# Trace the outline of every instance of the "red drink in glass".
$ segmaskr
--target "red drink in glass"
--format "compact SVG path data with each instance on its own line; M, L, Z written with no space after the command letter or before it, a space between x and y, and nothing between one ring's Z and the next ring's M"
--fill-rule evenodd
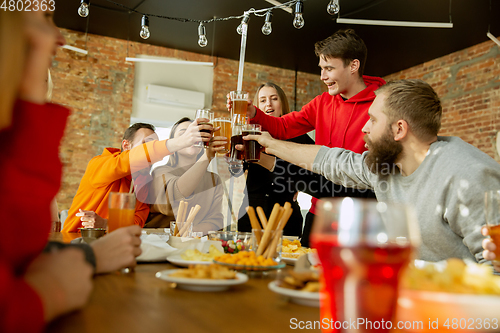
M413 249L409 246L401 246L394 244L388 244L384 246L375 246L364 244L349 247L339 246L335 235L314 235L311 239L312 245L316 248L323 267L324 282L321 319L327 318L331 322L348 322L355 321L360 332L388 332L392 327L392 320L397 305L398 283L401 269L407 266L411 258ZM335 329L323 331L337 331Z

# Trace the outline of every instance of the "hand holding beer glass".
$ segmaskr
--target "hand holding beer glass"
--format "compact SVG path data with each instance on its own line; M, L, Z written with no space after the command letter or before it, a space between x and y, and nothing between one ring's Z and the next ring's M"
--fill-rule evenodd
M260 159L260 155L262 146L255 140L244 140L244 157L247 162L258 162ZM246 124L242 126L242 136L244 137L248 135L261 135L261 125L257 124Z
M215 136L213 137L220 136L224 137L228 140L227 141L224 145L224 149L218 151L218 153L225 154L229 152L230 150L230 140L232 135L231 128L231 122L230 118L226 117L219 117L213 120L215 130L213 135Z
M347 197L335 199L322 199L317 216L314 221L311 237L311 245L317 249L323 268L322 284L321 319L327 318L328 322L340 324L351 321L358 323L357 332L388 332L392 327L392 322L397 304L399 275L411 260L414 249L419 245L420 237L417 221L409 208L405 205L384 203L373 200L354 199ZM340 331L338 324L326 331Z
M231 109L231 119L235 119L236 114L241 120L240 124L246 124L248 121L247 115L248 100L248 96L249 96L248 92L238 91L230 91Z
M198 109L195 114L195 118L198 122L198 125L210 125L212 128L210 129L201 129L200 132L209 133L211 138L213 129L214 114L211 110L207 109ZM209 145L209 141L201 141L196 143L194 146L197 147L208 147Z

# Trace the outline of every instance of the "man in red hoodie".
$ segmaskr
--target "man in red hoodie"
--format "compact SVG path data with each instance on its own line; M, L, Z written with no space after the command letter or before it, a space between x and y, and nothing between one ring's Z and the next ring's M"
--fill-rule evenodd
M328 91L316 97L298 112L292 112L281 117L268 116L250 103L247 112L250 122L259 124L274 137L281 140L297 137L310 131L316 130L315 144L320 145L344 148L359 153L366 151L362 128L369 118L367 112L375 97L374 91L386 83L382 78L363 76L367 53L366 45L360 37L351 29L337 31L326 39L315 44L315 52L319 59L319 66L321 70L321 80L328 86ZM308 239L315 211L316 198L312 198L312 208L306 217L302 240L302 244L308 247ZM338 197L345 193L351 196L366 196L365 192L361 193L345 192L340 188L333 191Z

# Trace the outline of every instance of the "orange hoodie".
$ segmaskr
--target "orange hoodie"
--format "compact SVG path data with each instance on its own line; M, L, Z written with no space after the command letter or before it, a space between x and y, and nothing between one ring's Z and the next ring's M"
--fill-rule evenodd
M131 174L146 168L150 168L151 164L160 161L166 156L171 154L166 147L166 140L160 141L154 141L145 143L130 150L122 152L118 149L114 148L105 148L102 154L93 158L89 163L79 186L77 193L74 198L62 230L64 232L77 232L81 225L80 217L74 216L80 209L93 211L103 218L108 218L108 197L110 192L129 192L132 177ZM134 223L142 227L144 224L149 213L149 205L138 200L137 199L136 206Z

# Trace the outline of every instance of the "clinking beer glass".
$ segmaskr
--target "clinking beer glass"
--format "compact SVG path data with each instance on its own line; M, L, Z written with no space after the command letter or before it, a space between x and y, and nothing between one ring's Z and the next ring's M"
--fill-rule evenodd
M249 96L248 92L238 91L230 91L230 97L232 105L231 112L231 117L234 122L235 116L239 116L239 124L246 124L247 122L246 115L248 103L247 101Z
M201 119L203 118L208 119L208 122L199 122L198 125L211 125L213 126L214 117L214 113L209 109L200 109L196 111L195 115L195 119ZM194 146L197 147L202 147L204 146L208 148L210 143L209 141L205 142L201 141L196 143ZM211 134L209 135L213 135L211 130L202 129L201 132L205 132Z
M236 149L236 145L243 145L242 130L242 125L233 123L232 128L231 143L230 141L229 163L234 163L238 162L241 163L244 157L244 151L238 150Z
M260 159L260 155L262 146L255 140L244 140L244 157L247 162L258 162ZM261 125L257 124L246 124L242 126L242 136L253 135L261 135Z
M220 128L213 133L214 137L217 136L222 136L226 138L227 142L224 146L224 150L217 153L225 154L229 152L230 150L230 141L232 134L231 126L231 122L230 118L226 117L219 117L215 119L214 120L214 128Z

